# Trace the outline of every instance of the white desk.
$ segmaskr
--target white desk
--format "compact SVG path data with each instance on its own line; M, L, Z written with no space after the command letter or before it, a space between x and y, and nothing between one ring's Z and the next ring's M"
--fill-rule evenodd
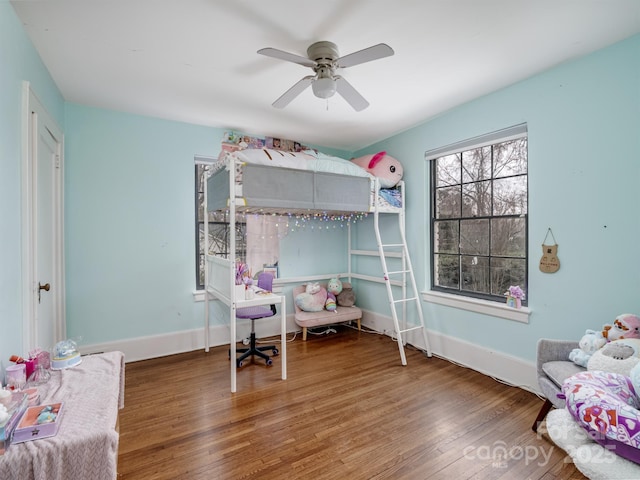
M235 393L237 389L236 378L236 331L236 310L240 308L267 305L276 304L280 304L279 314L281 318L281 346L279 350L279 357L281 364L281 372L282 380L286 380L287 376L286 369L286 297L283 295L278 295L271 293L256 293L254 298L249 300L230 298L222 292L210 287L206 289L206 293L228 305L230 309L230 364L231 392ZM208 341L209 319L208 297L205 301L205 351L208 351L209 345Z

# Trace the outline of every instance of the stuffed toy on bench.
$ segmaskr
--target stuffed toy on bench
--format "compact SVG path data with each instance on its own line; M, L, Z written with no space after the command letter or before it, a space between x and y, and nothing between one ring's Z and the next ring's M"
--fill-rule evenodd
M336 300L345 289L352 291L351 283L347 282L341 282L341 292L335 296L335 282L332 286L333 278L329 283L329 291L327 291L327 284L305 284L294 287L293 292L295 311L295 323L302 328L304 342L307 338L307 329L312 327L329 325L353 320L357 321L358 331L361 327L362 311L354 305L346 307Z

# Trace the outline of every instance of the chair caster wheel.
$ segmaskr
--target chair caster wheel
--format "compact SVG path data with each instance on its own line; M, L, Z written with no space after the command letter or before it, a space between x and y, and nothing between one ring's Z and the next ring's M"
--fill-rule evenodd
M265 361L266 365L268 366L272 366L273 363L271 359L269 359Z
M275 347L272 351L272 354L275 355L279 355L279 350L276 348Z
M236 364L237 364L237 368L241 368L243 365L243 361L237 361Z

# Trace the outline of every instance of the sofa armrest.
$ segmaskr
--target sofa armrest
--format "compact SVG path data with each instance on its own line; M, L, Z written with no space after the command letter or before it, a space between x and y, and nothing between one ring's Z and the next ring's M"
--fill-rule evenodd
M548 362L563 360L569 361L569 353L574 349L579 347L578 341L556 340L555 339L538 339L537 348L537 353L536 362L538 377L545 375L542 369L542 365Z

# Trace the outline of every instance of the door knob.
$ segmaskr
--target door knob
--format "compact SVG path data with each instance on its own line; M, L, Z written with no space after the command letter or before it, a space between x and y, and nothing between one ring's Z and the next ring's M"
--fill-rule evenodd
M48 292L50 289L50 285L51 284L47 283L44 285L40 284L40 282L39 281L38 299L38 303L40 303L41 299L41 291L44 290Z

